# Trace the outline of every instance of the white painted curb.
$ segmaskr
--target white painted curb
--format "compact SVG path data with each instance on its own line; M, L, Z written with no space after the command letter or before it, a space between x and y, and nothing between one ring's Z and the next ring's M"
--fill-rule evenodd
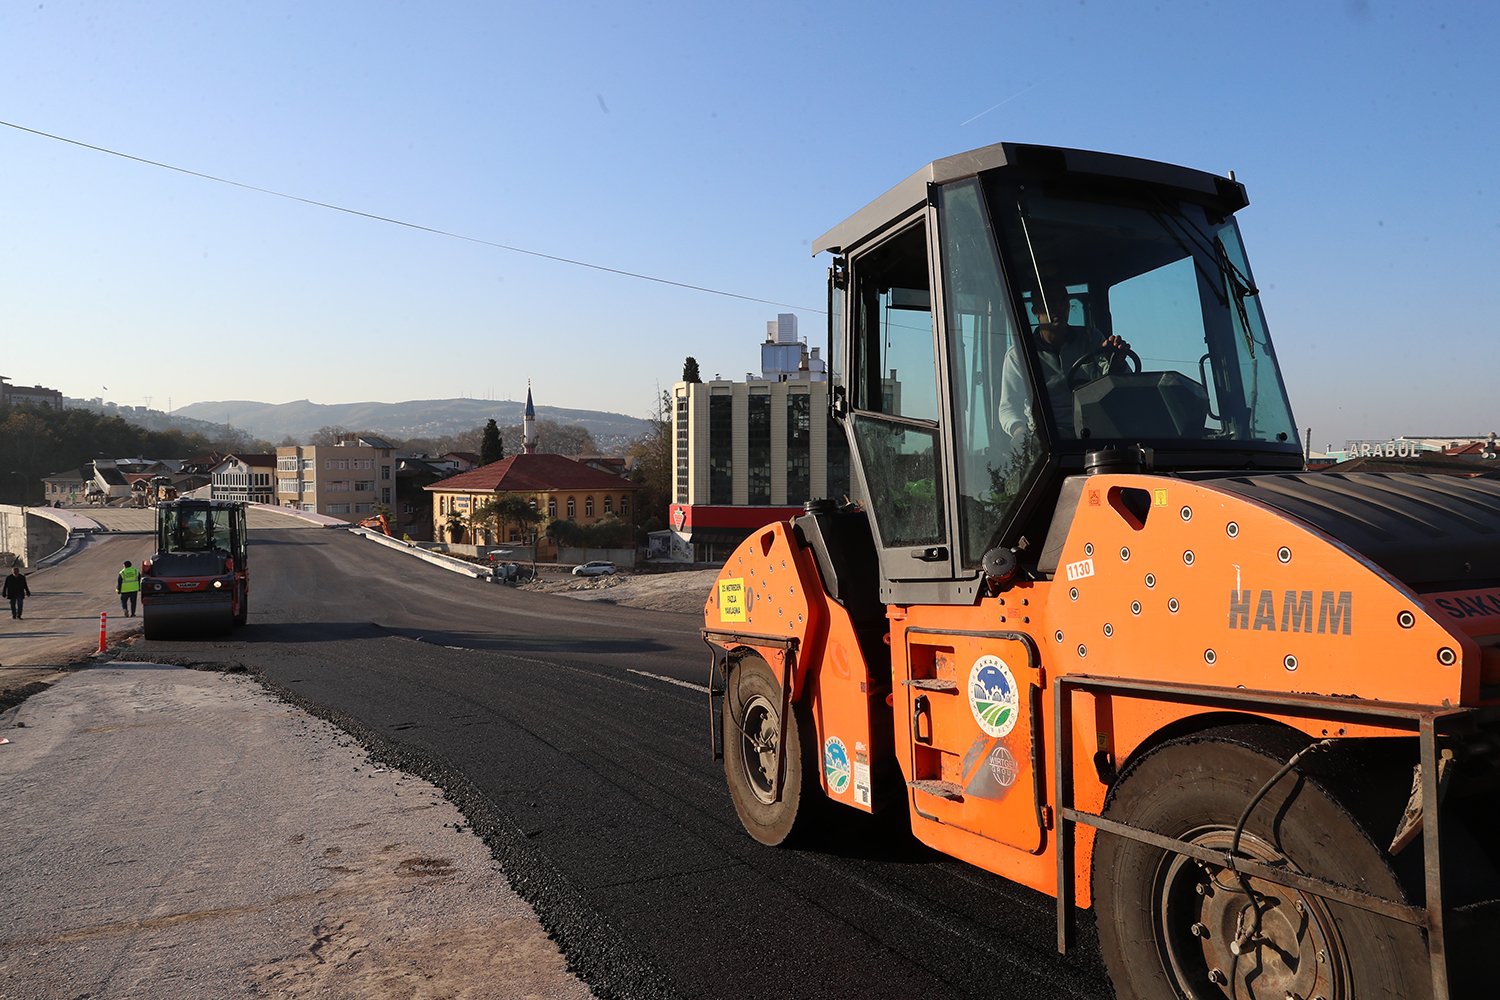
M480 579L489 580L492 574L490 569L480 567L468 562L438 553L430 552L415 545L391 538L380 532L358 527L350 527L350 532L391 548L397 549L447 570Z

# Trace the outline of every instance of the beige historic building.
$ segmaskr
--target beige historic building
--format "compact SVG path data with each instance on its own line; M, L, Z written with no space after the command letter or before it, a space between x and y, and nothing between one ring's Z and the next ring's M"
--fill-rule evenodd
M537 527L537 559L556 559L556 548L545 536L546 527L553 520L571 520L583 528L611 515L630 524L635 523L637 483L555 454L523 453L425 486L433 496L433 539L470 542L485 545L528 541L532 528L514 524L504 525L470 520L476 508L507 493L523 497L543 516ZM461 523L462 538L455 537L455 527Z

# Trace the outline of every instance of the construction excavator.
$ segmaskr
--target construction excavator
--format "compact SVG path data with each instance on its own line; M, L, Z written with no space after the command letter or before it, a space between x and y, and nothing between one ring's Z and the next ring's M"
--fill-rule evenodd
M830 808L901 809L924 844L1055 897L1058 950L1073 947L1078 909L1092 906L1104 961L1121 1000L1347 1000L1494 996L1491 950L1500 921L1500 483L1441 475L1309 473L1236 217L1249 202L1236 177L1099 152L1003 143L932 162L817 239L812 251L834 255L828 278L831 415L848 439L861 501L812 500L804 516L759 528L729 558L705 605L714 746L744 828L768 846L817 839Z
M379 530L389 537L395 537L392 531L387 517L384 513L380 513L360 521L356 522L356 526L372 530Z

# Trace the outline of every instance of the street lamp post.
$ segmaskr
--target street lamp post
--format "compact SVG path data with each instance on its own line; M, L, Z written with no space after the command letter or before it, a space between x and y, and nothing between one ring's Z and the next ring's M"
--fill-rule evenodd
M30 479L29 475L23 471L12 470L8 475L18 475L23 477L23 494L21 506L26 506L27 498L29 494L29 483Z

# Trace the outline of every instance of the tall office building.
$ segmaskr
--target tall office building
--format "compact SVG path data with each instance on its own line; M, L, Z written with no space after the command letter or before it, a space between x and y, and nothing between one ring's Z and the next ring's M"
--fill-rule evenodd
M670 526L699 562L723 559L758 526L800 515L805 501L816 498L856 499L847 444L840 427L829 417L828 382L805 379L759 379L676 384L673 389L675 462Z

